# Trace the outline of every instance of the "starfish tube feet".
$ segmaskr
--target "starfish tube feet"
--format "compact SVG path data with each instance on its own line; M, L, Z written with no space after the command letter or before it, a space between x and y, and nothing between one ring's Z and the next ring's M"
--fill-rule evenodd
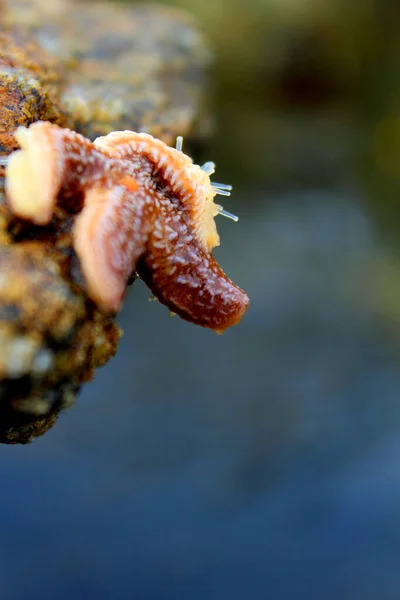
M214 218L220 212L218 206L213 202L218 190L213 186L208 173L198 165L194 164L191 158L178 149L169 146L148 134L127 131L113 132L94 141L96 147L107 150L122 159L131 160L138 156L146 158L152 167L154 177L160 181L165 192L177 199L183 211L187 214L198 242L206 252L211 252L220 242Z

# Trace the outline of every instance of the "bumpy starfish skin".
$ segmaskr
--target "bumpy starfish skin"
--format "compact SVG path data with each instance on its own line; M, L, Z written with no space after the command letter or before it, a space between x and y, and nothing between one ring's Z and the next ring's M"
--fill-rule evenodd
M140 156L146 158L152 166L153 176L161 182L164 192L178 200L189 217L192 229L198 242L207 253L220 244L214 218L219 211L213 200L216 194L211 184L209 175L197 165L184 153L145 133L139 133L128 131L121 132L113 132L94 141L95 146L113 152L115 156L128 160Z
M86 283L88 294L101 309L115 313L120 308L128 279L136 269L158 299L181 317L196 324L221 331L238 322L246 311L249 301L247 295L227 278L209 252L219 241L213 217L217 211L213 202L215 192L211 186L209 176L182 153L145 134L127 132L111 134L93 143L75 132L47 123L36 123L26 130L19 130L17 135L22 149L11 155L6 174L7 199L14 214L41 225L50 222L56 202L77 215L73 227L73 242Z
M210 254L204 252L189 229L185 221L172 202L165 198L160 203L160 211L149 237L147 251L138 265L138 272L155 296L173 312L190 322L222 332L232 325L238 323L248 308L249 300L247 295L227 277Z

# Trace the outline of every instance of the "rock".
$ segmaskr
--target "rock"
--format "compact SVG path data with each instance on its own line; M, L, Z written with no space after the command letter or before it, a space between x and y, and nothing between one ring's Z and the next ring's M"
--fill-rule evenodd
M40 76L55 69L45 63L49 61L47 54L57 58L58 64L52 83L58 92L58 99L66 109L70 126L90 138L106 134L113 130L126 129L145 131L162 139L167 143L174 143L177 135L204 135L201 120L207 74L211 58L210 53L194 19L183 11L156 5L128 7L123 5L96 2L87 4L70 0L58 0L55 4L36 0L29 2L14 0L8 5L4 22L9 29L22 23L34 40L41 47L39 70ZM23 42L23 53L28 42ZM204 123L209 118L204 114Z
M73 128L92 138L121 128L147 131L171 144L177 135L193 137L204 135L205 127L199 127L206 75L210 55L191 17L180 11L155 6L135 8L96 3L88 5L61 0L55 2L14 0L8 5L0 7L3 29L0 33L0 147L0 154L7 154L15 148L14 132L16 127L42 119ZM62 408L70 406L82 384L92 378L96 368L103 365L115 354L121 333L113 318L100 312L86 295L78 261L72 248L71 216L59 208L48 227L36 227L13 218L5 202L4 183L0 173L0 342L2 350L0 358L0 441L6 443L27 443L51 428Z

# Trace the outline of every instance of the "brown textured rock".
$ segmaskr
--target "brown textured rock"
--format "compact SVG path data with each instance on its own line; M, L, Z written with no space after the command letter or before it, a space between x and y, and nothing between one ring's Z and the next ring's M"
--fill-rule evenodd
M170 142L178 135L194 135L201 111L205 75L209 54L191 18L178 11L155 6L130 8L105 4L84 5L71 1L13 0L5 7L0 5L3 29L0 33L0 155L9 153L16 146L13 134L17 125L28 125L39 118L77 129L91 137L124 128L146 130ZM80 268L71 243L71 218L59 208L48 227L36 227L13 218L5 203L3 181L0 169L0 443L28 443L52 426L62 408L71 404L81 385L92 378L96 368L106 363L116 352L120 332L114 320L98 311L85 294Z
M59 61L52 57L35 42L30 35L21 31L13 30L8 32L0 30L0 154L8 154L17 147L13 134L16 128L21 125L26 125L37 120L48 120L65 126L68 122L66 116L58 97L62 79L62 72Z
M0 246L0 394L0 441L10 443L20 442L25 443L52 426L59 411L72 403L75 394L82 384L92 378L95 368L103 365L116 352L120 331L112 317L102 315L86 297L80 285L81 281L79 269L72 252L68 221L60 210L57 217L47 231L37 229L10 220L8 224L9 236L3 231L3 242ZM2 204L2 224L7 223L7 208ZM0 186L0 202L5 200Z
M188 14L180 10L156 5L130 7L113 3L84 3L72 0L59 0L52 2L37 0L10 0L5 13L4 24L9 27L23 24L43 48L58 58L65 70L57 80L59 96L71 119L67 125L91 138L119 129L145 131L172 144L177 135L205 136L209 129L207 117L203 108L206 76L210 61L210 53L194 19Z

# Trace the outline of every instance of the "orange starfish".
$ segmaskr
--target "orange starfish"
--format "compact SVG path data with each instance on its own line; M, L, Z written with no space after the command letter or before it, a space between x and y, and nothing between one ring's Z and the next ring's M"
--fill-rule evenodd
M137 270L157 298L171 310L190 322L219 331L239 322L248 307L249 299L243 291L226 277L210 253L219 242L214 217L219 213L235 218L213 202L216 194L229 195L230 186L211 183L209 175L215 170L212 162L200 167L181 151L181 138L175 149L149 135L131 132L115 132L91 142L79 134L46 122L39 122L17 131L16 136L21 148L9 157L6 173L6 194L12 213L39 225L49 224L57 201L67 208L70 202L82 196L82 206L73 226L73 242L87 286L88 294L101 309L115 313L121 306L128 278Z

